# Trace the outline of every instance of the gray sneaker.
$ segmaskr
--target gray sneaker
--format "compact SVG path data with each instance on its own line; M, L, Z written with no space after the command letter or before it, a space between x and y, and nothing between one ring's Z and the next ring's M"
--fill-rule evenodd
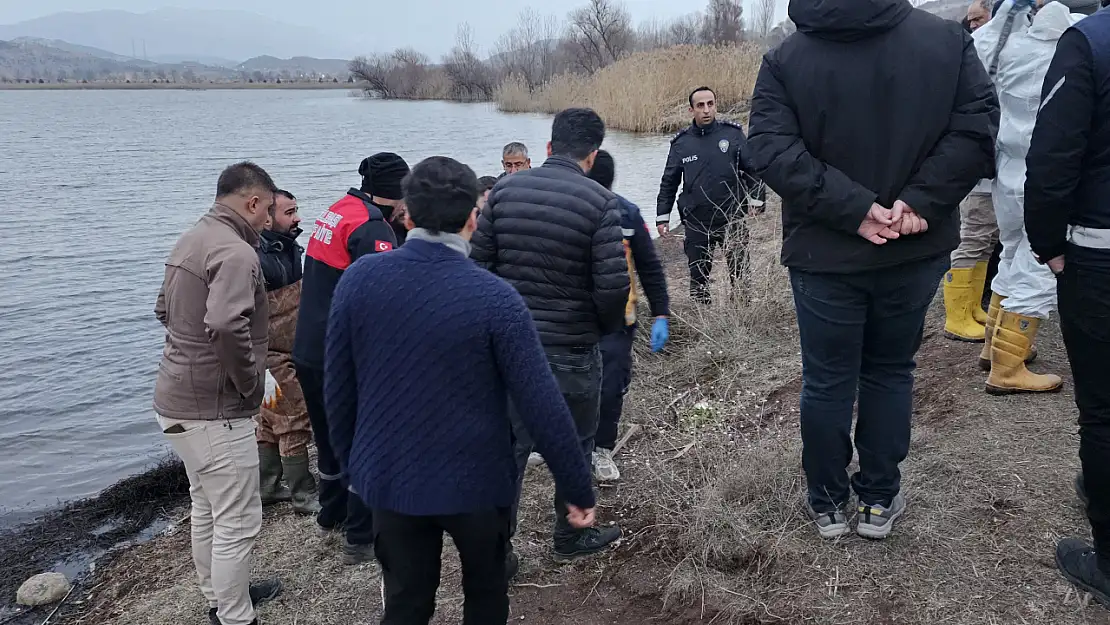
M873 539L885 539L891 533L895 521L905 512L906 502L903 494L897 493L889 507L876 504L867 504L861 501L858 510L859 514L857 528L857 533L863 537Z
M843 510L819 513L815 510L807 499L806 504L806 511L810 519L814 522L821 537L830 540L839 538L850 533L850 529L847 518Z

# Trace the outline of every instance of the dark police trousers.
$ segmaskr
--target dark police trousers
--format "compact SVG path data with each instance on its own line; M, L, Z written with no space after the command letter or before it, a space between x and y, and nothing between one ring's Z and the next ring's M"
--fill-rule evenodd
M367 508L358 495L349 491L349 482L342 474L331 444L324 400L324 371L297 364L296 371L303 393L317 451L317 463L320 476L319 489L319 502L322 508L317 517L317 524L326 529L338 529L345 526L347 543L357 545L370 544L373 540L371 511Z
M728 266L730 283L734 288L741 282L746 268L750 235L746 220L743 216L737 216L726 222L705 223L689 217L683 219L685 230L684 250L688 260L690 276L690 294L696 302L709 303L710 299L708 285L713 263L712 259L714 251L720 247L724 247Z
M1074 379L1076 404L1079 410L1080 457L1085 488L1089 501L1087 512L1090 521L1100 569L1110 576L1110 386L1107 382L1107 366L1110 362L1110 269L1084 266L1072 261L1076 251L1074 246L1069 246L1064 270L1057 281L1058 307L1061 328Z
M634 324L613 333L603 336L600 346L603 368L599 423L594 447L612 450L615 446L624 399L632 379L632 351L638 325Z
M595 345L588 347L545 347L547 358L564 398L570 410L587 464L591 464L595 438L598 428L599 409L602 377L602 367L599 347ZM533 442L514 406L510 406L510 419L512 423L517 474L516 495L511 512L510 537L516 533L520 500L528 457L533 450ZM579 531L573 528L566 519L569 510L557 486L554 499L555 518L554 543L561 544L573 539Z
M921 343L926 314L949 263L948 255L935 258L869 272L849 274L818 274L794 269L790 271L801 342L803 377L800 412L804 471L807 477L809 503L821 514L846 506L853 488L862 503L889 506L900 489L899 465L909 452L915 355ZM853 457L852 421L858 390L858 420L855 431L855 446L859 456L859 471L849 480L846 470Z
M464 596L464 625L506 624L509 614L508 582L506 571L506 553L509 531L509 509L496 509L466 514L434 516L409 516L382 509L374 509L374 545L385 585L385 609L381 625L427 625L433 616L437 589L440 582L443 535L446 531L451 537L460 555Z

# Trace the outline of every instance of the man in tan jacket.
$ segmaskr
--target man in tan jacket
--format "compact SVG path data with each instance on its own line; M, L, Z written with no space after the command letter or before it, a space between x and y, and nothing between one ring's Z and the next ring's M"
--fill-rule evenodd
M274 579L251 586L251 550L261 527L262 511L259 490L259 457L255 441L255 421L264 395L268 321L266 293L256 247L274 201L275 184L262 168L248 161L228 167L219 177L214 207L178 240L167 261L164 280L154 311L167 332L155 390L154 406L161 429L183 462L189 478L192 507L192 552L201 590L209 604L209 620L215 625L249 625L257 623L253 605L281 593L281 581Z

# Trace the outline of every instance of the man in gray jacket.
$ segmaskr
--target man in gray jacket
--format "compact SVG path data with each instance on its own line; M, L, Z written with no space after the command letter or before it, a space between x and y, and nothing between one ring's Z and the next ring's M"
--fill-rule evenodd
M192 507L192 551L202 593L209 603L209 620L215 625L249 625L257 623L253 605L279 595L282 584L276 579L250 586L251 551L261 526L262 512L259 488L259 457L255 441L255 421L264 395L268 320L266 291L256 250L277 189L269 175L260 167L247 161L227 168L219 178L214 207L178 240L166 263L164 280L154 312L167 331L156 384L154 406L160 427L185 466L189 478Z

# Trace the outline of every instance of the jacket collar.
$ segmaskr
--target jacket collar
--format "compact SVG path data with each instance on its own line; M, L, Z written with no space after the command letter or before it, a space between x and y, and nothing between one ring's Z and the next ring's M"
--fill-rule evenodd
M586 175L579 163L570 157L562 156L549 156L543 164L542 167L551 167L572 170L582 175Z
M394 209L392 206L386 206L375 203L372 199L372 196L359 189L353 187L348 190L348 194L359 199L369 206L373 206L379 210L383 217L383 220L388 222L391 220Z
M470 256L471 244L460 235L455 233L434 232L429 230L417 227L409 231L407 237L406 241L424 241L442 245L466 257Z
M260 234L241 216L228 206L217 203L209 211L208 216L228 226L245 241L254 247L258 247L260 242Z
M703 127L698 125L695 120L691 125L691 132L696 136L704 136L713 133L719 126L719 121L716 119L708 125Z
M275 232L271 230L264 230L260 235L260 243L259 247L264 251L282 252L286 250L297 250L302 249L296 239L286 234Z

